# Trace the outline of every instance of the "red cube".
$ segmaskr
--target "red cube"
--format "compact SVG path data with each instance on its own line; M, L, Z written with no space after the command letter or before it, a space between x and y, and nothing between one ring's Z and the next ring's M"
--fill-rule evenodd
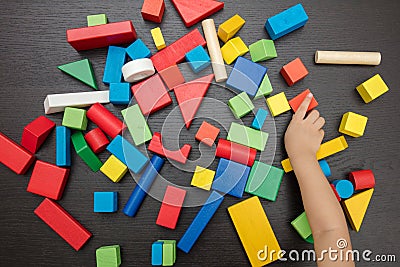
M280 72L283 77L289 86L291 86L302 79L306 76L307 76L309 72L308 71L300 59L301 58L296 58L283 67Z
M32 153L36 153L40 147L44 142L52 130L55 126L54 122L44 116L40 116L24 127L22 136L21 145Z
M204 120L202 124L200 127L195 136L195 139L209 146L212 146L220 131L220 129L210 124L205 121Z

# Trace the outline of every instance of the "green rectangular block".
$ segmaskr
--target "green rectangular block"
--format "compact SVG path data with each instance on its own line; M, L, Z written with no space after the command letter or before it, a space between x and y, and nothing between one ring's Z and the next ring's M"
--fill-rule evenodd
M63 119L62 121L62 125L69 128L77 130L86 130L87 126L88 120L86 116L86 110L77 108L67 107L66 107L64 111Z
M88 27L93 26L101 25L103 24L107 24L108 20L106 14L96 14L94 15L88 15L87 17L87 21Z
M257 130L234 122L232 122L228 133L227 140L244 145L250 147L254 148L260 151L264 151L268 138L268 133Z
M142 113L138 104L136 104L121 111L124 118L124 121L127 126L130 133L136 146L140 145L152 139L152 133L149 127L145 118Z
M249 46L249 50L251 55L252 61L255 62L263 61L277 57L277 53L275 47L274 42L275 41L271 40L262 39L254 43Z
M174 240L158 240L158 242L163 242L163 266L173 266L176 261L176 241Z
M94 152L91 150L83 136L82 132L76 132L71 136L71 140L75 149L75 150L80 158L89 166L92 171L96 172L100 169L103 164Z
M264 97L269 95L272 93L273 89L271 83L267 74L266 73L261 83L254 99L257 99L264 96Z
M310 237L312 233L311 230L306 214L306 212L303 212L303 213L296 218L296 219L291 222L291 224L296 230L303 239L306 240Z
M246 92L242 92L229 100L228 102L228 106L229 106L236 119L239 119L251 112L254 108L254 106L251 100Z
M116 267L120 266L121 262L120 250L120 246L118 245L114 245L110 246L105 246L101 247L96 250L96 261L97 267Z

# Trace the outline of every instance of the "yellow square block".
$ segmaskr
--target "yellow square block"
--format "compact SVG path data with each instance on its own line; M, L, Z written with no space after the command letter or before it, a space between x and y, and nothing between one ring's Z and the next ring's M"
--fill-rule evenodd
M155 45L158 50L160 50L166 47L166 45L160 28L158 27L157 27L153 29L152 28L151 33L152 37L154 41Z
M365 103L368 103L377 98L388 91L389 89L379 74L376 74L376 75L366 81L357 87L356 88L356 89L363 99Z
M225 43L236 34L245 23L245 20L242 18L237 14L232 17L221 24L218 28L218 37Z
M119 182L126 173L128 169L126 165L113 155L111 155L103 165L100 169L100 171L104 174L111 180L116 183L117 182Z
M211 187L215 175L215 171L211 170L198 166L196 166L196 168L192 178L191 185L209 191Z
M244 43L240 37L235 37L227 42L221 49L221 52L223 57L226 64L230 64L240 56L241 56L248 52L249 50L245 43Z
M339 132L349 135L353 137L359 137L363 135L365 130L368 118L364 116L352 112L348 112L343 115L339 129Z
M266 99L267 103L268 106L272 115L275 116L279 115L290 110L291 108L284 92L282 92Z

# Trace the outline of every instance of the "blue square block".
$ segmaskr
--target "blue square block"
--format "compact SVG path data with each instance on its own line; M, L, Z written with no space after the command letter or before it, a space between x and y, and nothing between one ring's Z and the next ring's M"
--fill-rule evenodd
M56 129L56 165L62 167L66 167L71 166L71 130L68 128L64 126L57 126Z
M129 104L132 97L132 93L130 89L130 84L128 83L110 83L109 94L109 98L111 103L116 104Z
M259 108L256 114L254 119L253 119L251 127L258 130L262 130L261 129L268 115L268 111L264 109L260 108Z
M138 39L135 41L129 46L125 49L128 55L132 60L144 58L150 58L152 54L148 47L147 47L141 39Z
M103 83L107 84L114 83L120 83L122 78L122 66L125 64L126 56L125 48L121 47L113 46L109 46L108 52L105 65L103 79Z
M229 194L230 195L240 198L242 197L247 181L250 171L250 167L236 162L221 158L218 165L216 172L214 181L212 185L212 189Z
M163 255L163 242L159 241L152 243L152 265L155 266L160 266L162 265Z
M94 192L94 212L116 212L118 209L118 193L116 192Z
M260 65L242 57L238 57L234 66L225 84L230 88L236 90L240 92L246 92L249 96L254 97L256 94L260 84L267 71L267 68Z
M188 52L185 56L186 60L187 61L194 72L197 73L203 70L209 66L210 64L210 57L202 46L197 46L197 47Z

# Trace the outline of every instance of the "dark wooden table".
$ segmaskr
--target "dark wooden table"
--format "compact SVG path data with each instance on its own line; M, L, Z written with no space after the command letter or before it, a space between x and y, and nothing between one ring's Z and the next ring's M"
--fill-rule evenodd
M375 254L395 254L399 258L399 190L400 186L399 133L399 104L400 100L399 65L400 21L398 15L400 1L303 1L304 6L310 18L305 27L275 42L279 57L261 64L268 66L275 93L283 91L291 98L306 88L311 88L320 104L319 110L327 121L325 128L326 140L339 136L338 127L343 113L351 111L368 116L369 120L365 135L360 138L347 137L349 149L328 159L334 178L345 178L348 171L369 168L376 174L376 189L360 232L350 231L354 248L361 250L370 249ZM43 198L27 193L26 188L31 171L20 177L1 165L0 170L0 266L95 266L95 249L103 245L118 244L122 247L122 266L149 266L152 244L157 239L179 239L200 208L184 208L176 230L170 231L154 224L161 204L149 196L135 219L127 217L121 211L135 183L128 175L119 184L112 184L102 173L93 173L74 153L70 177L60 204L95 235L80 252L76 252L32 213ZM132 20L141 39L155 52L150 33L155 24L143 20L140 14L141 0L104 1L17 1L4 1L0 10L0 45L1 59L0 66L1 96L0 130L19 143L24 125L43 113L43 100L47 94L86 91L91 89L56 70L58 65L88 57L92 61L100 90L108 89L101 81L107 50L103 49L78 53L65 41L65 29L85 26L87 14L106 13L110 21ZM227 196L222 205L189 254L177 253L177 266L243 266L249 263L228 215L226 208L240 200ZM261 201L283 249L311 249L311 245L304 242L289 224L303 209L298 186L294 174L286 174L276 202ZM277 1L226 1L224 9L213 16L217 26L237 12L247 21L239 34L248 45L262 38L268 38L263 26L267 18L298 2L290 0ZM353 50L382 52L382 64L376 67L364 66L318 66L313 63L314 51L319 50ZM391 89L388 93L369 104L364 104L354 87L379 72ZM289 89L279 74L280 67L296 57L300 57L311 73L304 80ZM170 43L188 32L169 0L161 26L166 42ZM93 212L93 191L119 191L120 209L116 214L97 214ZM275 118L277 134L277 149L274 161L275 167L286 156L283 147L283 134L291 116L289 112ZM37 154L39 159L55 163L55 134L54 131ZM177 180L183 185L189 185L191 173L181 171L166 163L161 174ZM194 144L192 159L200 155L193 135L201 121L196 120L189 131L183 131L180 142ZM152 127L159 128L170 107L152 117ZM275 265L300 266L315 266L313 262L282 262ZM60 126L62 113L48 116ZM370 263L368 266L397 266L394 262L386 264ZM227 100L232 94L222 90L218 94ZM120 107L106 106L119 116ZM109 156L106 152L100 156L103 161ZM367 266L364 261L358 266Z

